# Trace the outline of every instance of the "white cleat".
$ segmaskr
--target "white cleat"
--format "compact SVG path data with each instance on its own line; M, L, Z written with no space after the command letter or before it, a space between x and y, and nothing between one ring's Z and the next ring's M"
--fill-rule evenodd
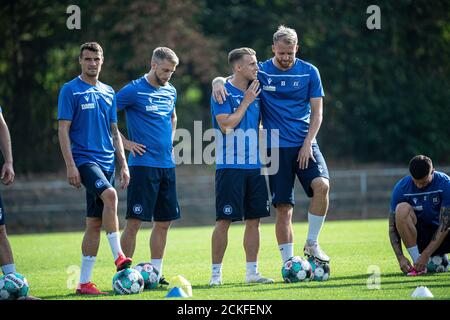
M210 281L209 286L211 287L220 286L224 283L222 283L222 279L221 277L213 276Z
M327 264L330 260L330 259L324 252L320 247L318 243L317 243L311 246L305 244L304 250L304 254L307 256L313 257L318 260L322 262L327 262Z
M246 283L256 283L269 284L274 283L274 280L269 278L263 277L258 273L256 274L246 275Z

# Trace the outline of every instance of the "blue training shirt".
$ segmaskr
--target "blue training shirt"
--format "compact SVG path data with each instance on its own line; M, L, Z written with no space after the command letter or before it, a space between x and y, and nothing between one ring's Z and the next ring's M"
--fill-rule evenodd
M272 59L267 60L259 64L258 78L261 84L262 116L263 127L268 131L268 145L276 147L270 138L277 138L271 136L271 129L279 129L279 147L294 147L301 146L308 133L311 112L310 99L324 96L324 92L322 86L319 72L317 68L311 64L300 59L296 58L294 65L289 70L283 71L275 66Z
M411 176L407 176L403 178L396 184L392 193L391 204L390 208L392 213L395 214L395 210L398 204L402 202L406 202L412 206L418 219L422 222L431 225L439 226L440 207L450 207L450 180L449 176L441 172L435 171L432 176L433 176L431 183L424 188L420 189L415 186Z
M142 144L146 146L146 152L141 156L136 154L135 158L130 152L129 159L129 166L144 166L162 168L175 168L175 163L173 155L172 126L171 118L174 111L177 97L176 89L169 83L159 88L153 87L146 78L147 74L140 78L132 81L120 90L117 94L117 106L119 110L125 109L128 134L128 138L132 141Z
M58 100L58 120L68 120L72 122L69 133L71 144L73 158L77 167L86 163L97 163L104 171L114 171L114 154L115 150L111 132L111 123L117 123L116 102L113 88L98 81L96 85L94 86L83 81L80 76L67 83L61 88Z
M244 93L229 82L226 82L225 87L229 95L223 104L218 104L211 96L211 110L213 127L217 129L216 144L216 169L232 168L239 169L256 169L261 168L259 153L259 145L258 141L260 114L260 99L258 96L254 102L250 104L239 124L234 128L233 132L227 135L221 132L220 127L216 119L217 115L234 113L241 103L244 97Z

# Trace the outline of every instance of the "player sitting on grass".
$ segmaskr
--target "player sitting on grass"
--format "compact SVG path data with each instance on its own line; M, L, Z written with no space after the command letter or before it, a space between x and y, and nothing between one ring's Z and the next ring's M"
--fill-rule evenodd
M426 265L430 256L444 254L450 252L450 236L448 236L450 208L450 178L446 174L434 170L431 159L422 155L417 155L409 162L409 170L411 175L403 178L395 185L392 195L391 206L391 212L389 220L389 234L392 247L396 255L401 270L410 277L427 273ZM410 255L414 265L402 253L401 239Z

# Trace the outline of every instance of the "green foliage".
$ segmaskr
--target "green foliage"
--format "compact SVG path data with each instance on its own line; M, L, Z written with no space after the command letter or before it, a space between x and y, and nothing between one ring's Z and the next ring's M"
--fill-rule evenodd
M96 40L104 47L105 59L101 79L118 90L130 80L138 78L150 69L149 61L153 48L162 45L172 47L180 57L180 65L172 80L178 91L177 113L179 127L190 129L194 120L202 120L206 129L210 124L209 100L211 91L210 82L215 76L230 74L225 57L231 49L243 46L254 47L260 61L271 57L272 36L278 25L284 24L297 30L300 42L299 57L316 65L320 71L325 91L324 120L319 135L319 142L328 161L406 163L414 154L425 153L441 164L450 162L450 113L448 109L450 78L450 5L448 1L403 0L378 2L381 12L381 30L368 30L366 26L368 1L258 0L147 1L139 0L128 3L117 0L78 0L82 18L82 30L68 30L66 26L66 5L45 0L27 1L5 1L0 11L0 103L11 132L16 172L51 172L63 167L57 136L56 110L58 93L61 85L79 74L78 49L81 43ZM119 127L125 128L122 120Z

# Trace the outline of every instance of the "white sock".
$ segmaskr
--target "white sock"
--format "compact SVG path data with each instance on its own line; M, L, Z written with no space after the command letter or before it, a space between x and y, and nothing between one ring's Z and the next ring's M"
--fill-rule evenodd
M212 264L212 277L221 277L222 275L222 263L218 264Z
M15 264L9 264L1 266L2 271L5 275L11 273L15 273L16 271Z
M409 253L413 261L413 263L416 263L417 259L419 258L420 254L418 250L418 246L417 245L409 248L407 248L407 250Z
M257 261L255 262L247 262L246 265L246 274L249 275L256 275L258 272L258 263Z
M309 225L308 232L307 241L308 245L312 245L317 243L319 234L323 225L325 218L325 216L320 216L312 214L308 211L308 221Z
M283 263L293 256L294 256L294 244L292 243L287 243L279 245L279 249L281 254L282 260Z
M161 278L162 274L163 263L163 259L151 259L151 264L158 270L159 274L158 278Z
M80 284L84 284L90 282L94 265L96 260L96 256L84 256L83 254L82 259L81 269L80 276Z
M119 254L123 254L121 249L120 242L120 233L118 232L114 232L112 233L107 233L107 237L111 248L111 250L115 261L119 256Z

